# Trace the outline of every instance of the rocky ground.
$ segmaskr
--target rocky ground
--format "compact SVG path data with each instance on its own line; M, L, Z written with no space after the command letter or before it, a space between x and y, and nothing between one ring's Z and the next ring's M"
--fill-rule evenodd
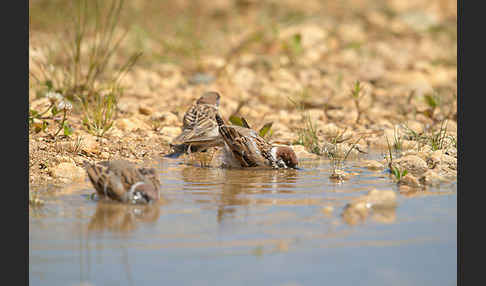
M220 111L225 119L234 114L245 117L253 128L258 129L268 122L273 122L272 132L268 138L271 142L293 146L300 158L327 158L331 155L342 154L357 142L351 156L376 149L385 151L390 144L394 158L380 161L361 161L364 167L381 170L389 168L397 174L391 177L406 188L423 187L457 179L457 17L456 2L447 1L347 1L345 6L326 6L318 1L287 1L217 1L211 6L199 5L193 37L205 44L203 49L188 43L188 50L198 54L182 52L153 34L155 23L135 17L127 30L128 35L114 61L122 60L126 52L140 47L145 55L121 80L124 91L117 104L117 116L112 127L101 137L91 134L83 124L83 117L76 102L67 114L72 133L68 136L61 134L54 136L59 123L52 119L46 129L39 128L40 120L32 122L29 128L29 182L31 190L50 184L65 184L86 179L82 162L121 158L140 163L156 159L169 151L169 143L180 131L184 111L205 91L215 90L222 94ZM41 74L39 62L47 63L55 70L60 64L43 49L42 43L48 42L52 51L61 48L46 22L37 21L34 13L30 36L30 74ZM30 81L29 108L41 112L50 106L50 100L32 77ZM141 1L132 1L124 8L141 13L151 10ZM170 29L170 19L166 19L166 37L174 43L182 39ZM186 1L173 1L173 11L188 9ZM31 1L31 14L36 12L44 1ZM149 34L135 45L141 30ZM352 96L358 80L360 84L358 98ZM314 135L316 140L304 140Z

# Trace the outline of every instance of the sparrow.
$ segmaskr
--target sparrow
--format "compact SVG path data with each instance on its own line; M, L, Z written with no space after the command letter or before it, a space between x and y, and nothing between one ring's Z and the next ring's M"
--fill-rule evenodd
M220 115L217 113L215 117L218 124L218 130L224 141L225 146L223 150L223 165L230 167L245 167L268 166L275 168L297 168L298 160L293 150L287 146L274 146L263 139L257 132L252 129L235 125L226 125Z
M160 183L154 168L138 168L130 162L123 160L114 160L112 161L104 161L93 164L85 161L84 166L91 182L100 198L105 198L125 203L138 204L145 204L160 199Z
M186 112L183 118L183 125L181 134L174 138L170 144L173 152L164 157L176 158L183 154L206 151L209 147L220 146L224 144L218 130L218 125L215 119L215 115L218 114L220 95L218 92L211 91L203 94Z

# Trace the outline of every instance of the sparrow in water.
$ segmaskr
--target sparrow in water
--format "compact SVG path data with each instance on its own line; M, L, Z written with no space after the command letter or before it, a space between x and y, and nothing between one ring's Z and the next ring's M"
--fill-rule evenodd
M173 151L173 152L165 156L167 157L176 158L183 154L187 153L202 152L207 150L208 148L216 146L221 146L224 144L218 130L218 125L215 119L215 115L218 114L220 95L218 92L211 91L203 94L186 112L183 118L183 122L182 133L175 138L173 140L170 145Z
M138 204L142 204L160 200L160 183L154 168L138 168L130 162L123 160L115 160L113 161L105 161L95 164L85 162L84 165L89 178L95 189L99 197L127 203Z
M223 166L232 167L244 167L269 166L275 168L297 168L298 160L294 152L290 147L284 146L274 146L267 142L256 132L249 128L233 125L226 125L221 117L217 114L215 117L219 127L219 132L224 141L225 145L223 152Z

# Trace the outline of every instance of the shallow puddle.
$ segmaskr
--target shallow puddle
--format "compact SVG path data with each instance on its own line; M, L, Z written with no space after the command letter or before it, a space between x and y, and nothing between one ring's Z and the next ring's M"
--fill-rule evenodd
M89 197L94 191L89 182L69 187L70 191L43 198L45 202L44 207L32 209L29 216L29 281L31 285L140 285L152 283L158 285L344 285L456 285L457 279L457 182L422 191L401 193L385 171L373 171L360 167L359 161L348 161L346 171L353 174L349 179L341 182L330 179L331 168L328 160L301 161L302 170L227 170L215 168L204 168L184 164L182 160L162 159L155 167L159 168L164 200L156 205L144 206L130 206L92 201ZM365 195L372 189L391 190L396 193L396 205L370 209L364 212L350 212L346 205L356 198Z

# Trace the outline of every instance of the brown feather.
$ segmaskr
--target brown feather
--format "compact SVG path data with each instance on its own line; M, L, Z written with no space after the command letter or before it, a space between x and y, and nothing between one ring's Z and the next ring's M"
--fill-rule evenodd
M283 146L275 147L269 143L256 132L249 128L233 125L226 125L223 119L217 114L215 118L218 124L220 133L227 147L231 153L233 158L237 160L241 167L270 166L275 168L286 167L295 168L298 163L296 155L290 147ZM272 148L276 148L276 158L273 157L272 152Z
M171 144L176 154L187 152L189 145L191 145L191 152L198 152L206 150L208 148L224 144L222 139L218 131L218 125L215 119L215 117L218 113L219 100L220 96L218 92L207 92L196 101L186 112L183 118L183 125L181 134L172 140Z
M106 197L113 200L124 202L129 202L133 199L136 203L141 202L148 202L154 200L158 200L160 184L155 170L151 168L137 168L128 161L120 160L104 161L97 164L91 164L85 161L85 168L89 178L99 196L104 198ZM132 190L132 186L137 183L141 183ZM135 197L138 192L139 196Z
M233 154L235 158L239 161L242 167L264 166L271 164L269 163L271 145L262 138L253 130L245 127L224 125L224 121L218 115L216 119L218 122L220 133L226 144Z

